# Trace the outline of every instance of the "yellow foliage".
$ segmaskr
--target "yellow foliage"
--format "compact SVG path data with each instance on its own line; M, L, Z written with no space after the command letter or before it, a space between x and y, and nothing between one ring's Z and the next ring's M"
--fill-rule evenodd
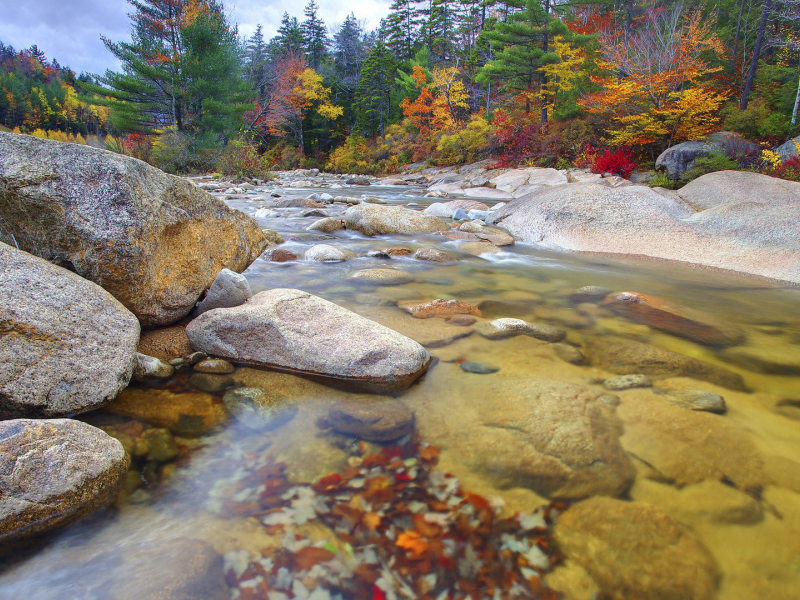
M330 101L330 95L331 89L327 88L322 85L322 77L313 68L306 68L299 76L297 84L293 90L301 100L302 108L307 109L316 101L320 103L317 111L319 115L327 119L333 120L339 117L343 114L343 107L334 105Z
M769 165L774 169L779 168L782 164L782 159L778 153L770 150L764 149L766 150L762 150L762 160Z
M547 82L540 91L540 99L547 105L554 105L559 92L563 93L572 90L577 80L586 74L582 67L585 61L584 54L579 48L575 48L560 35L553 37L551 51L559 56L559 62L543 65L539 70L546 75Z

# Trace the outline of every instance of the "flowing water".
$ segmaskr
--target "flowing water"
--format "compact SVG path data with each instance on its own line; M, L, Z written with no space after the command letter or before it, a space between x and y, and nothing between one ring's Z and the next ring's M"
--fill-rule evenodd
M347 598L548 597L548 585L567 598L656 597L656 592L631 592L622 579L634 577L672 579L680 590L657 597L800 598L800 289L681 265L545 252L520 243L474 257L456 243L435 235L366 237L343 230L329 235L304 231L317 217L300 217L301 209L281 209L279 217L257 219L262 227L277 230L287 241L281 247L298 254L320 241L355 251L359 258L339 263L257 261L245 272L254 293L273 288L296 288L311 292L424 343L436 360L426 376L394 400L351 393L289 374L237 365L232 386L261 387L295 402L299 411L289 422L268 432L254 432L226 414L219 394L194 390L185 371L164 384L133 386L141 421L112 410L80 417L118 437L137 455L116 507L0 556L0 598L220 597L213 583L185 583L206 577L191 548L172 549L164 540L204 540L223 556L231 598ZM593 302L575 303L570 295L583 285L638 292L698 310L743 330L748 351L785 366L743 368L730 354L629 320ZM653 387L607 392L601 382L616 375L592 355L617 342L636 342L701 360L741 375L747 392L688 377L653 376ZM658 516L629 522L609 508L595 516L620 532L588 560L586 548L563 553L552 537L552 523L578 497L610 493L604 478L629 482L612 484L623 500L656 507ZM416 319L398 307L399 302L454 298L483 308L482 321L508 316L556 326L568 332L563 344L586 350L584 365L565 361L567 348L524 336L493 340L441 318ZM402 403L414 413L414 434L392 442L367 442L333 431L325 419L333 405L349 402ZM562 442L579 448L551 448L545 454L579 456L583 445L622 449L617 466L604 454L588 468L600 474L564 501L546 497L557 485L530 474L537 469L562 470L535 445L542 428L562 431ZM527 420L519 389L549 389L542 379L588 387L604 416L586 427L583 413L555 409ZM726 414L689 410L654 389L711 391L725 397ZM430 204L420 188L348 188L329 191L356 196L368 193L392 204ZM665 513L691 543L682 562L663 548L649 549ZM413 281L399 285L365 285L347 277L358 269L390 266L413 275ZM368 258L369 250L434 247L457 256L456 263L432 263L408 257ZM273 203L260 189L226 201L251 215ZM303 197L320 189L286 189L282 197ZM463 363L478 363L487 373L467 372ZM524 425L497 425L509 413Z

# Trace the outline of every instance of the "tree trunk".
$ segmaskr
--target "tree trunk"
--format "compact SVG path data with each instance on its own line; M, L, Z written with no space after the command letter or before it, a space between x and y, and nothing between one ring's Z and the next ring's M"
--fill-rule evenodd
M798 87L794 104L791 122L792 128L796 127L797 121L798 110L800 107L800 76L798 79Z
M740 104L740 109L745 110L748 105L748 99L756 73L767 22L770 15L772 4L772 0L765 0L757 35L755 46L751 60L752 60Z
M736 62L736 58L737 52L741 29L741 23L745 6L745 0L741 0L739 13L737 21L737 24L732 53L732 72L734 71Z

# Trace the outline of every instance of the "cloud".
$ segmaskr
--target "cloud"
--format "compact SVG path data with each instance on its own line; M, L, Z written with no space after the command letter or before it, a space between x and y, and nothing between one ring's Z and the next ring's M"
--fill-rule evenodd
M13 46L19 50L35 44L50 58L55 58L63 65L67 65L77 72L103 73L108 68L119 70L119 65L115 58L104 46L100 39L101 34L114 41L129 40L129 21L127 14L132 9L125 0L16 0L9 0L5 4L0 29L0 41ZM233 22L238 23L240 35L251 36L258 23L262 23L267 40L275 34L284 11L302 21L304 3L288 0L232 0L225 3L227 12ZM389 11L390 0L362 0L355 6L335 0L317 0L320 7L318 15L330 27L341 23L351 11L360 20L366 20L368 28L376 28Z

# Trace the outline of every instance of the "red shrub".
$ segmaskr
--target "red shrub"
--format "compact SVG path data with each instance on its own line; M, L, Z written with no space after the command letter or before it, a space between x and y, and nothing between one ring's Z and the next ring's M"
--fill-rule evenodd
M543 128L536 113L532 112L526 113L516 110L506 111L498 109L492 122L493 129L492 134L493 140L501 154L494 168L505 168L515 166L536 153L541 142Z
M800 159L798 156L794 156L784 162L775 169L774 175L780 178L800 182Z
M595 173L609 173L620 176L627 179L638 164L633 162L630 150L626 148L619 148L613 151L607 150L602 153L595 153L592 163L591 170Z

